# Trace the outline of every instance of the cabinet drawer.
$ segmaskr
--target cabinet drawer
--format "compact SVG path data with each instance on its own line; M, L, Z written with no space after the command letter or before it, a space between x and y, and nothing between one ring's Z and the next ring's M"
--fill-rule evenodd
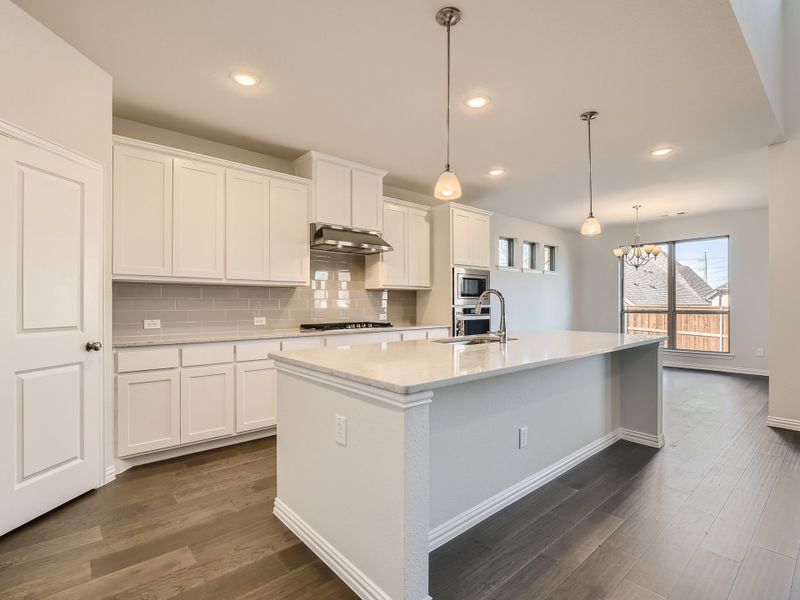
M402 337L403 341L419 340L423 340L427 338L427 330L411 330L402 332Z
M233 344L200 344L185 346L182 350L182 366L194 366L225 363L232 363L234 359L234 348Z
M121 350L116 352L117 372L121 373L171 368L175 368L179 366L178 355L178 348L172 347L167 348L160 347L137 350Z
M395 331L391 332L365 333L346 334L330 336L328 340L328 347L346 346L381 343L401 341L401 333Z
M287 351L298 350L312 348L319 348L324 346L325 338L321 336L315 336L311 337L296 337L283 340L282 345L282 350Z
M263 360L267 360L269 352L277 352L281 350L281 340L272 340L270 341L246 342L236 344L236 362Z
M450 333L448 328L441 328L437 329L427 330L427 335L428 339L436 339L449 337Z

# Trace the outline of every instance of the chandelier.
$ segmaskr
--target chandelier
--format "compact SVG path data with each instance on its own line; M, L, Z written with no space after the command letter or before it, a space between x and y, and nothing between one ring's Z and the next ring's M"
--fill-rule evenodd
M642 245L639 230L639 211L641 205L634 205L635 214L636 232L635 232L633 245L629 246L621 246L614 249L613 254L620 260L637 270L641 267L657 257L662 251L658 245L650 244Z

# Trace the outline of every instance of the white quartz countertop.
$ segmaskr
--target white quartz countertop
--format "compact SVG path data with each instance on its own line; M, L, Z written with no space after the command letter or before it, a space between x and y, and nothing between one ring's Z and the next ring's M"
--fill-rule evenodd
M345 346L270 353L270 357L278 363L284 363L402 394L409 394L514 372L661 342L666 337L594 332L570 331L509 332L509 338L518 338L503 345L496 343L470 346L440 343L428 340Z
M113 348L143 347L149 346L220 342L231 342L253 340L262 340L298 337L330 336L344 334L373 333L396 331L439 329L449 328L449 325L404 325L400 324L390 327L380 327L357 329L340 329L324 331L318 330L308 330L299 328L268 330L253 332L214 334L176 334L172 335L166 334L153 338L139 337L127 338L123 337L115 338L113 342Z

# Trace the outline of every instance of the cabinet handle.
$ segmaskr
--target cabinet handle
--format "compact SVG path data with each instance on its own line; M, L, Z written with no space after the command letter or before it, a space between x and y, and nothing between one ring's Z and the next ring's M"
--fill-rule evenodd
M99 341L90 341L86 343L85 347L86 351L100 351L102 348L102 343Z

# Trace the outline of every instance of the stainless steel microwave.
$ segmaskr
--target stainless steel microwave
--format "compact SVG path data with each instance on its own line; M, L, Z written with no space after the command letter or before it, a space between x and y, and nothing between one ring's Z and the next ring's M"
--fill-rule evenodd
M486 290L490 288L489 283L490 272L487 270L457 267L453 269L453 306L476 305L479 296Z

